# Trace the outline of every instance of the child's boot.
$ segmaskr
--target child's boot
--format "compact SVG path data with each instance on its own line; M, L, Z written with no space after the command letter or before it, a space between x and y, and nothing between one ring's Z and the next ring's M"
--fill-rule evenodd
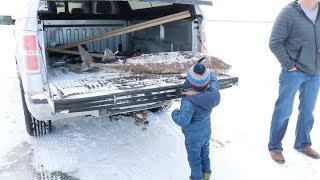
M203 173L202 176L203 180L209 180L211 175L211 172L207 172L209 173Z

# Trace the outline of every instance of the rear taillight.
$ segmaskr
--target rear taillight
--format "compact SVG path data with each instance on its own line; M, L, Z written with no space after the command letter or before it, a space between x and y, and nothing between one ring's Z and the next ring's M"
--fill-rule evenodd
M206 32L203 28L202 30L201 43L202 43L201 48L201 53L206 53L207 49L206 51Z
M25 51L35 51L37 50L36 39L36 35L25 35L23 38L23 46Z
M27 72L30 73L39 73L40 71L39 61L37 43L37 38L35 34L29 34L23 36L23 42L24 60L24 64Z
M25 63L26 61L25 66L27 71L32 72L39 72L39 66L38 55L26 55L25 58Z

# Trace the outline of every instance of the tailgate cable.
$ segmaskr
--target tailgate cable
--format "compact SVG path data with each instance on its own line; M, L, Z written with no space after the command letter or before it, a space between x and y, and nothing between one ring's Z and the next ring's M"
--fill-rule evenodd
M41 53L43 66L44 67L45 75L45 76L47 83L49 93L49 97L52 99L53 98L51 92L48 78L47 74L47 72L48 74L47 69L45 65L44 58L41 46L40 45L38 41L38 45Z
M207 54L208 52L200 37L200 35L198 35L198 39L200 43L206 52Z

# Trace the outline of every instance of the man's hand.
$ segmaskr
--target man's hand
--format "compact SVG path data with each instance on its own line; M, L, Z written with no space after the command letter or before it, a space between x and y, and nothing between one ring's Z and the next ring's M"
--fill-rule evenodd
M293 66L292 68L287 71L294 71L298 70L296 66Z

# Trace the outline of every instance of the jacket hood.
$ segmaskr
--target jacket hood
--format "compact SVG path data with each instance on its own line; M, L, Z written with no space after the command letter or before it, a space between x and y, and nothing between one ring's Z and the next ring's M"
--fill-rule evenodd
M299 2L298 4L298 0L296 0L292 2L287 5L292 6L295 8L299 11L303 13L305 13L303 11L300 7ZM318 5L320 4L319 2ZM320 9L320 6L318 6L319 7Z
M292 2L287 5L287 7L291 7L290 6L294 8L300 12L300 13L304 14L304 13L300 6L298 2L298 0L296 0Z
M292 2L288 4L295 6L299 4L298 1L299 0L295 0Z
M292 6L296 8L300 9L300 7L298 1L299 0L296 0L294 1L290 3L289 2L289 6Z
M220 93L216 90L214 91L207 91L201 92L198 94L190 96L186 96L187 99L193 103L196 107L196 108L200 108L197 110L210 110L219 104L220 100Z

